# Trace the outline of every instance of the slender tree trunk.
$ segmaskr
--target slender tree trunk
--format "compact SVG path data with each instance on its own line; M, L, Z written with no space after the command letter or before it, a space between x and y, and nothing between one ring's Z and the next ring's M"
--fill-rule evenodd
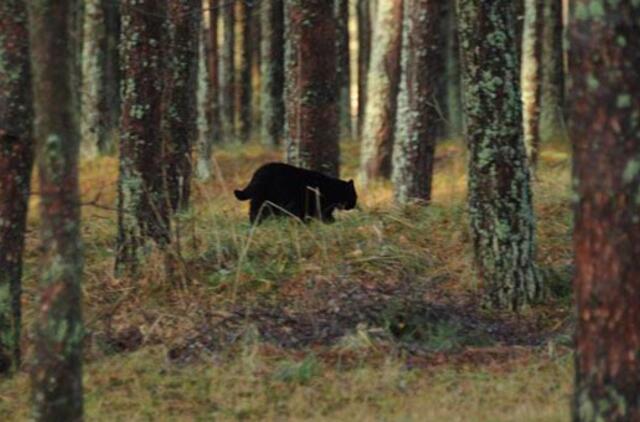
M544 6L544 24L542 40L542 91L540 125L540 134L542 142L564 137L565 126L564 121L564 93L565 89L563 56L564 52L563 46L564 40L563 31L562 0L543 0Z
M194 171L197 178L202 181L207 181L212 177L211 159L213 144L213 99L217 97L213 93L214 89L211 83L210 58L209 54L211 50L209 37L211 29L202 25L201 32L201 38L199 46L197 104L198 102L198 132L195 159L195 166Z
M362 139L361 164L361 174L362 182L366 184L370 180L378 178L389 178L391 174L391 160L400 71L400 61L402 18L402 0L390 0L378 4L377 19L373 32L371 59L367 82L367 101Z
M372 23L371 8L371 0L358 0L357 6L358 22L358 105L357 126L358 138L361 139L365 115L367 88L367 76L369 69L371 54Z
M574 236L575 262L574 288L577 306L577 324L575 361L576 381L573 405L573 420L583 422L608 421L640 421L640 311L640 200L640 143L638 135L640 131L640 76L638 72L640 65L640 3L632 0L601 3L601 8L595 8L592 1L576 0L569 26L570 132L574 147L574 175L577 197Z
M463 111L461 95L462 91L461 86L460 63L460 49L458 41L458 21L455 0L448 0L445 7L445 28L443 28L446 46L446 54L444 59L446 64L445 77L443 84L446 85L446 103L444 112L447 117L446 132L446 136L450 138L460 138L463 134Z
M261 28L262 32L261 49L261 118L262 142L269 146L276 146L280 144L283 136L284 116L284 100L283 96L284 86L284 17L283 0L264 0L261 4Z
M220 51L218 39L219 16L220 0L209 0L209 16L210 25L208 34L208 68L210 77L209 90L210 99L208 102L211 108L211 135L214 142L221 142L222 138L221 104L220 85Z
M442 125L441 115L433 101L439 89L439 82L444 80L444 55L442 32L440 21L443 5L440 0L405 0L404 9L404 24L402 46L402 58L400 91L398 103L396 132L393 157L393 175L395 200L399 203L405 204L413 200L428 202L431 198L431 189L434 155L438 130Z
M351 130L351 102L350 79L349 22L349 0L334 0L334 4L337 42L336 46L337 54L337 75L339 95L338 102L339 124L339 135L341 139L350 139L352 135Z
M512 59L517 48L516 38L517 20L516 8L512 0L497 0L490 3L478 0L460 0L459 7L460 38L467 132L466 136L470 154L469 169L469 210L477 274L484 284L488 304L494 307L517 309L540 299L543 293L542 281L534 263L535 254L534 225L531 188L523 139L519 62Z
M102 75L104 68L104 50L101 48L103 44L102 39L105 35L105 24L103 10L101 6L101 0L86 0L84 4L83 35L82 48L82 81L80 94L81 98L81 116L80 123L82 155L89 158L97 157L99 140L101 129L101 121L100 104L103 93L102 80Z
M169 242L169 224L163 173L163 161L161 137L163 77L165 40L166 4L165 0L122 0L121 67L124 84L123 88L120 151L120 171L118 185L118 236L116 258L116 272L134 274L137 270L148 240L152 239L161 246Z
M22 264L29 192L34 152L32 128L33 118L30 60L28 38L27 6L25 0L5 0L0 6L0 58L0 75L5 75L0 80L0 270L0 343L0 375L14 371L19 367L21 359L20 349L21 327L21 292Z
M202 0L168 0L168 16L170 40L169 44L164 93L165 121L165 152L163 160L165 176L167 180L167 192L172 211L189 207L192 167L192 142L197 136L198 53L202 13Z
M542 65L542 40L544 23L543 18L543 0L525 0L525 19L523 33L522 61L521 74L524 132L524 138L527 156L532 172L534 172L537 165L540 145L540 128Z
M338 108L336 32L333 10L333 3L322 0L307 0L303 2L286 0L285 5L286 14L285 55L285 74L288 78L285 83L286 113L285 119L286 153L286 162L335 176L339 175Z
M235 141L235 3L221 3L223 30L223 40L220 61L220 91L219 89L221 110L222 132L225 141Z
M82 352L83 328L81 310L82 251L79 226L80 220L77 167L79 147L79 128L74 116L72 73L74 58L68 47L70 42L70 25L74 2L70 0L43 0L30 3L30 39L32 51L33 88L35 115L35 136L38 147L39 179L42 238L44 255L41 261L40 296L34 334L34 358L32 370L32 383L34 419L40 421L82 421L83 405L82 382Z
M242 143L249 141L251 134L252 111L251 107L252 103L252 82L251 78L252 66L251 31L251 15L253 8L251 4L242 0L239 4L237 20L239 21L241 28L238 35L237 45L240 50L238 68L238 74L239 78L237 86L237 97L239 138Z
M103 10L105 25L105 35L103 39L104 59L104 69L101 82L103 89L100 106L102 117L101 125L102 133L98 140L98 149L101 154L112 154L116 152L119 136L120 102L120 72L119 55L120 25L120 0L101 0L101 6Z

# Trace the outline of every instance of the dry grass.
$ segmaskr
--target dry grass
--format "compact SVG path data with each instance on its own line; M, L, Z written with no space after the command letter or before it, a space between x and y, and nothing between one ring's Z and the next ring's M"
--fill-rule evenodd
M222 148L214 156L219 177L207 183L194 183L194 209L174 222L174 235L179 268L167 281L162 254L150 254L140 279L117 279L112 276L114 239L116 231L114 212L117 162L110 157L82 164L81 186L84 206L82 231L85 244L84 310L87 327L86 408L88 420L417 420L539 421L567 420L572 368L565 346L569 307L567 271L570 265L569 153L564 145L548 147L543 153L535 195L538 220L539 260L553 284L554 297L547 306L534 309L516 318L486 312L473 304L480 291L471 268L465 204L465 154L461 145L451 142L439 147L433 204L427 208L416 206L399 209L391 205L391 186L384 182L359 191L362 210L339 215L335 225L304 225L291 220L271 221L253 230L248 223L246 204L234 200L231 189L245 184L259 163L279 159L279 154L256 146ZM407 302L395 302L394 292L417 293L425 304L455 310L455 321L432 321L426 338L408 344L390 333L417 315L403 314ZM294 320L310 315L311 325L324 323L330 306L349 308L353 300L353 322L345 309L335 311L348 324L340 341L315 340L293 347L267 340L265 332L300 334ZM28 386L26 374L0 383L0 420L25 420L28 416ZM27 328L33 318L38 270L37 212L31 212L26 262L24 306ZM530 330L536 344L506 344L497 337L476 345L469 331L457 326L480 317L479 328L495 320L524 338ZM343 148L343 178L354 178L357 167L357 145L350 143ZM384 317L357 316L382 305ZM292 316L284 323L268 310ZM216 322L234 321L228 332ZM23 346L29 351L30 341L27 335ZM209 343L202 339L208 335L216 338ZM170 288L178 280L182 288Z

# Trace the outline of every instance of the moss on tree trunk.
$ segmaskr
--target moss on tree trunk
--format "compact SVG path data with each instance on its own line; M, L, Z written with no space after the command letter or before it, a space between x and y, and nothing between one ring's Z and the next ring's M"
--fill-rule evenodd
M27 8L25 0L5 0L0 5L0 26L2 34L0 38L0 107L0 365L0 375L17 369L20 364L21 312L21 286L23 253L31 174L33 165L34 149L32 129L33 117L29 44L24 41L28 39Z
M439 88L439 82L444 79L444 62L445 54L440 19L443 6L439 0L405 0L404 6L401 77L396 124L396 131L393 155L393 169L394 197L397 202L403 204L416 200L427 202L431 199L431 189L434 155L438 130L442 125L442 120L434 100Z
M576 379L573 407L573 420L583 422L640 420L640 281L640 137L640 38L640 2L631 0L612 2L579 0L574 3L569 29L570 132L574 147L574 183L576 194L574 245L576 267L574 285L577 308L577 325L575 361Z
M484 285L488 304L494 307L517 309L540 299L543 294L543 284L534 262L535 256L534 221L529 173L523 139L519 62L517 52L517 17L515 4L510 0L487 2L476 0L460 0L459 5L460 38L466 121L466 136L469 149L469 211L477 274Z
M81 310L82 251L79 226L80 218L77 165L79 146L79 128L74 116L74 105L72 71L75 61L69 49L71 15L75 3L69 0L30 1L30 19L35 118L35 135L38 153L42 248L44 255L41 260L39 305L35 323L32 380L34 419L42 421L82 421L83 398L82 393L82 351L83 329Z

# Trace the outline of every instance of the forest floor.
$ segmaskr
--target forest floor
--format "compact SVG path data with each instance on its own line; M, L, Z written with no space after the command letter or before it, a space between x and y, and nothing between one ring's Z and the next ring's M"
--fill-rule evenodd
M539 264L550 288L547 303L515 314L484 309L481 299L481 286L473 276L466 209L465 151L461 143L445 142L438 149L433 202L429 207L411 206L402 209L392 206L391 184L383 183L359 191L360 210L338 213L336 224L301 224L293 220L272 220L254 229L248 223L246 203L238 203L230 192L245 185L260 163L279 159L279 153L256 146L224 146L215 153L216 176L211 182L194 182L194 208L174 221L173 272L167 276L163 254L152 252L136 280L113 277L117 159L102 158L81 164L85 262L83 311L86 324L85 409L89 421L260 420L545 421L568 420L572 380L571 233L570 154L568 146L556 145L544 148L535 186ZM39 255L37 200L34 196L29 221L24 288L25 351L31 351L30 328L35 313ZM0 381L0 420L27 420L29 416L29 377L25 370L12 380ZM358 146L350 143L343 147L343 179L356 176Z

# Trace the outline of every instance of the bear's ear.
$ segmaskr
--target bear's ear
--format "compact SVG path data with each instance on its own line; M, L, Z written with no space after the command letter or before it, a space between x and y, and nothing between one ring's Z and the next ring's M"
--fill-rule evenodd
M353 179L351 179L347 182L351 185L354 185L354 183Z

